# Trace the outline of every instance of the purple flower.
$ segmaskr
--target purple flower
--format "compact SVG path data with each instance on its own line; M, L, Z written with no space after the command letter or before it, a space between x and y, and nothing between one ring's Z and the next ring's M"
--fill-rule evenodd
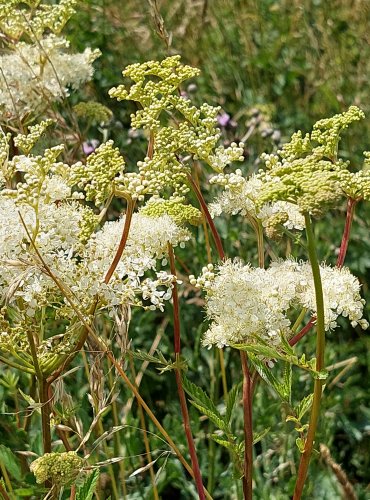
M94 152L99 145L99 141L97 139L94 139L90 140L83 142L82 146L84 154L87 156Z
M229 123L231 119L231 118L229 114L223 111L222 113L217 116L217 120L219 125L222 127L226 127Z

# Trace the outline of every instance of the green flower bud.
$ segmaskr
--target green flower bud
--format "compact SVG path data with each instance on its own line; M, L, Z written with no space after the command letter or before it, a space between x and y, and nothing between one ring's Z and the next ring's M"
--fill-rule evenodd
M75 480L83 466L84 460L73 451L68 452L58 453L47 453L37 459L30 464L30 469L34 474L36 478L36 482L40 484L50 479L55 485L65 485Z

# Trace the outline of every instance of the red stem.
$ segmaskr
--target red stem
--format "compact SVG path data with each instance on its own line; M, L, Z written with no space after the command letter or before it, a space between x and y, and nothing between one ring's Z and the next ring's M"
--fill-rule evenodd
M305 326L294 336L289 340L289 345L293 346L307 334L313 326L315 322L316 318L314 315Z
M223 248L222 242L209 211L206 203L202 194L200 190L193 179L189 173L188 175L188 179L195 194L203 210L205 215L213 237L219 256L221 260L225 260L226 258Z
M108 270L104 279L104 283L108 284L120 260L127 242L130 227L136 201L129 198L127 200L127 207L125 219L124 226L120 242L115 256Z
M189 414L188 413L186 398L182 384L181 372L179 368L175 368L176 381L180 404L183 422L184 426L190 454L194 476L199 497L201 500L205 500L205 496L203 483L195 446L191 430ZM181 337L179 307L179 301L176 281L173 286L172 296L173 300L174 335L174 346L176 363L180 363ZM176 276L175 260L172 245L168 242L168 253L171 273Z
M350 235L351 227L354 215L355 207L358 201L350 198L348 200L347 207L346 220L342 238L340 249L336 265L339 268L343 267L344 261L346 256Z
M240 353L243 376L243 398L244 420L244 469L243 486L244 500L252 500L252 479L253 457L253 442L252 419L252 402L251 379L251 375L248 367L247 356L245 352L241 351Z

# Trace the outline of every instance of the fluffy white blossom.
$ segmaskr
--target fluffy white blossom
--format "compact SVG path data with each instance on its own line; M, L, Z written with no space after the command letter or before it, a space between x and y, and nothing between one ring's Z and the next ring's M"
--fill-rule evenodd
M40 39L37 43L31 44L20 42L16 44L11 52L0 56L0 64L2 71L0 78L0 104L10 116L32 112L39 111L49 105L50 101L55 101L68 95L68 88L76 89L92 78L93 72L92 62L100 55L99 50L92 50L88 48L82 53L72 54L67 52L70 43L63 38L51 34Z
M124 302L162 308L164 301L170 299L173 276L163 271L156 272L157 263L166 253L168 241L174 246L189 239L190 234L187 230L176 225L169 215L153 218L138 214L134 214L125 251L108 285L103 282L117 249L122 234L125 216L118 221L105 223L101 229L92 235L85 246L80 241L81 226L85 208L76 201L44 204L40 199L37 212L27 205L17 206L13 200L0 196L0 293L10 303L22 298L28 315L32 316L38 308L47 303L63 303L64 299L54 281L41 271L39 262L19 215L21 213L28 231L41 255L56 277L69 289L77 303L84 307L88 308L95 296L99 296L104 307L111 307ZM147 277L147 271L152 273Z
M326 329L333 329L337 327L337 317L340 315L349 319L353 327L359 325L365 329L368 327L368 322L362 318L365 301L360 295L361 286L358 279L352 275L348 268L334 268L324 265L320 265L320 272L323 285L324 304L325 314L325 325ZM315 296L311 268L309 264L305 263L300 266L300 279L303 286L300 296L300 303L316 314L316 309Z
M275 262L267 269L253 268L238 261L229 261L220 265L216 273L211 265L203 269L202 274L197 280L191 275L190 282L206 291L206 312L211 324L203 339L203 345L210 347L214 345L221 347L240 342L255 343L258 337L277 346L280 342L282 334L289 336L291 325L291 312L301 306L316 314L315 294L312 271L309 263L291 260ZM360 295L360 285L358 279L352 275L348 269L339 269L321 265L320 270L323 284L325 311L325 326L327 330L337 327L336 319L340 315L349 318L353 326L360 325L363 329L368 327L367 321L362 318L364 302Z
M213 216L218 216L224 213L234 215L239 213L244 216L248 216L261 220L263 226L267 226L277 214L285 215L286 221L282 224L288 229L304 230L304 217L298 210L297 206L285 201L280 201L272 203L266 203L261 206L258 203L260 192L263 186L263 182L257 175L253 175L248 178L243 177L242 173L238 168L235 173L225 174L220 174L211 178L210 183L222 185L225 191L210 206L210 211Z

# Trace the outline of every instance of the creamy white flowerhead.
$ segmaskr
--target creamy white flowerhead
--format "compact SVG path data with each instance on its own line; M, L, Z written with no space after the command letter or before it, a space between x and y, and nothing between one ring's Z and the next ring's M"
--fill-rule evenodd
M315 314L316 306L313 278L311 268L309 263L290 260L275 262L267 269L253 268L238 261L229 260L219 266L216 273L212 265L204 268L199 278L190 277L191 283L203 289L206 293L206 312L211 324L203 339L203 345L223 347L233 343L256 343L258 337L274 345L279 345L282 335L289 336L291 332L291 319L298 314L293 311L303 307ZM321 265L320 270L323 284L325 312L325 326L327 330L337 327L336 319L340 315L349 318L353 327L359 324L365 330L368 326L367 320L362 319L364 301L360 295L360 283L346 268L340 269Z
M100 55L100 51L88 48L82 53L72 54L68 52L69 43L66 39L51 34L40 39L37 43L31 44L20 42L13 46L13 51L0 57L0 65L2 69L2 76L0 80L0 105L10 116L23 115L28 112L36 112L46 108L51 102L67 96L69 88L76 89L93 77L93 62Z
M27 205L17 206L15 200L0 196L0 293L10 304L20 300L24 301L26 314L32 317L40 307L49 303L62 304L62 313L67 315L68 311L67 305L55 282L40 269L39 262L19 215L22 215L29 234L34 236L34 242L43 259L57 277L72 293L75 300L86 309L97 294L100 298L102 307L110 308L122 303L137 304L147 307L163 309L164 301L171 297L171 289L174 277L166 272L157 270L158 262L166 254L168 241L175 246L190 239L190 233L184 228L179 227L168 215L155 218L134 214L125 251L109 284L104 284L104 277L111 264L118 247L123 229L125 217L115 222L106 222L84 245L81 241L81 226L86 208L77 201L70 201L45 203L40 200L37 211ZM63 194L64 189L60 188L58 193ZM147 277L146 272L151 270L151 275Z
M260 207L259 200L260 192L263 186L263 182L258 176L254 174L248 178L243 177L240 168L233 173L227 174L222 173L210 179L210 183L222 185L225 191L210 206L210 211L213 216L218 216L224 213L234 215L239 213L244 216L248 216L260 220L265 228L275 216L284 213L286 221L282 224L288 229L292 229L303 230L305 225L303 216L299 211L297 206L285 201L281 201L270 203L265 203Z

